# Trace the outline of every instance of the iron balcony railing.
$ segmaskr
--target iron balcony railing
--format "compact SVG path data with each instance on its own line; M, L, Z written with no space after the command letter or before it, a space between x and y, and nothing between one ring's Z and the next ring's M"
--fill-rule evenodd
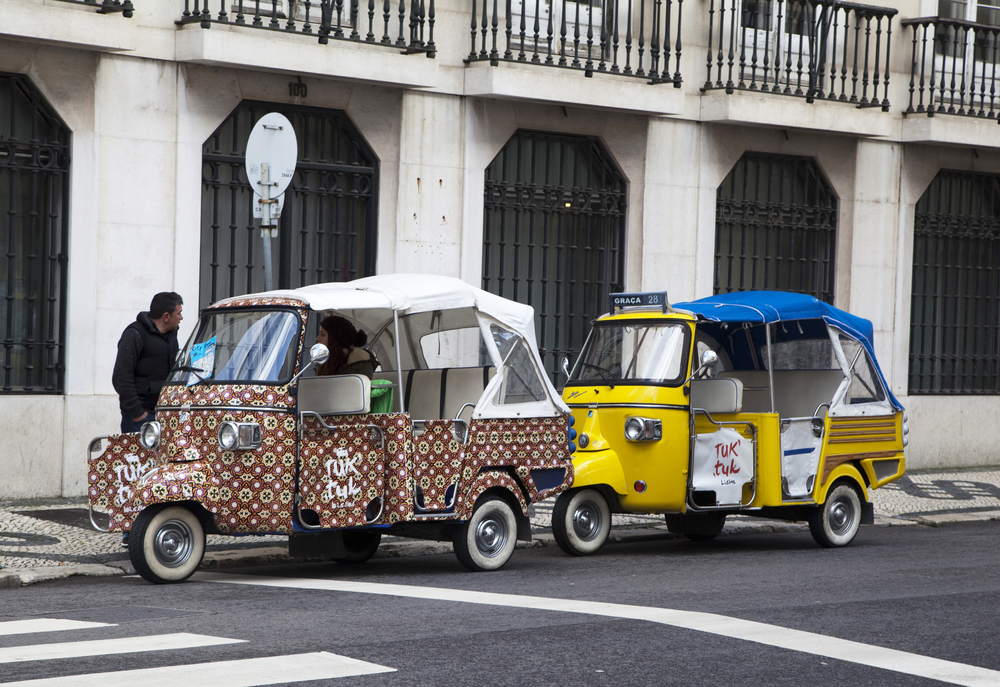
M213 23L238 25L308 36L317 36L320 44L327 44L330 38L385 46L399 49L406 53L422 53L434 58L436 51L433 34L435 21L435 0L319 0L185 0L182 17L176 24L198 23L203 28L210 28ZM218 9L214 14L210 4Z
M809 102L821 99L854 103L859 107L878 107L888 112L889 64L892 19L897 13L896 9L827 0L710 0L707 79L701 90L724 89L726 93L742 90L803 97Z
M928 17L902 21L902 25L913 29L909 103L905 113L947 114L996 119L999 94L997 90L1000 27L939 17Z
M95 7L98 13L104 13L104 14L121 12L124 17L128 18L132 17L134 8L131 0L59 0L64 2Z
M598 72L643 78L652 83L671 83L678 89L682 83L680 64L682 49L681 32L683 0L471 0L471 50L466 62L487 61L495 67L502 61L578 70L589 77Z

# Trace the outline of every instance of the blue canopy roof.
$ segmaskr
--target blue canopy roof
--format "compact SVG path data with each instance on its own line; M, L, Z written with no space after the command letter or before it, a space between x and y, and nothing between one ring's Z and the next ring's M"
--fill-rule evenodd
M747 291L717 295L690 302L672 304L673 309L689 312L704 319L717 322L759 324L808 319L821 319L858 340L866 350L873 365L893 406L901 410L902 406L889 389L875 356L873 344L873 324L868 320L851 314L808 295L789 292L761 291Z

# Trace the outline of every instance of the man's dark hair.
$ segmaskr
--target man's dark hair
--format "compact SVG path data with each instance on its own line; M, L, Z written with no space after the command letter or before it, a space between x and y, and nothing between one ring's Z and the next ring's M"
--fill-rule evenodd
M173 313L177 306L183 304L183 300L181 296L174 292L163 292L155 294L150 304L149 315L152 320L157 320L162 317L165 313Z

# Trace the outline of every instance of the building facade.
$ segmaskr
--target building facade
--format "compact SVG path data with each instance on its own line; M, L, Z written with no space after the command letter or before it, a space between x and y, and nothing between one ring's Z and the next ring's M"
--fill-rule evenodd
M732 290L773 289L806 292L873 321L880 363L911 421L910 468L1000 465L1000 431L992 421L1000 404L1000 49L1000 10L977 0L899 1L885 7L819 0L367 0L0 0L0 220L3 362L0 396L0 499L85 494L85 452L92 436L116 432L120 416L110 378L119 334L158 290L181 292L188 316L179 335L189 336L197 310L220 298L263 289L261 242L243 166L250 127L267 111L285 113L296 130L300 154L274 246L275 288L393 272L445 273L534 306L545 367L557 378L558 359L579 350L591 319L605 311L610 291L666 290L676 302Z

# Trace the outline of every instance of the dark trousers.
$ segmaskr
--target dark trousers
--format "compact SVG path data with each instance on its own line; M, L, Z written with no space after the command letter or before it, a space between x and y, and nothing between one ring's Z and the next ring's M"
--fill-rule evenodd
M129 414L124 411L120 411L122 415L121 428L122 433L139 433L142 424L155 418L152 414L147 411L146 415L138 421L134 421Z

